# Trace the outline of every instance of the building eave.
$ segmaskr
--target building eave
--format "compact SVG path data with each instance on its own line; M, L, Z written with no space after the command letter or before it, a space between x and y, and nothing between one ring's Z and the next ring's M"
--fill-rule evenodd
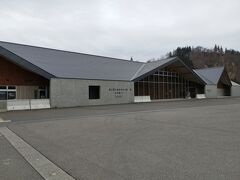
M0 47L0 56L2 56L8 60L9 61L23 68L39 75L47 79L50 79L55 77L54 75L49 73L35 65L26 60L10 51L6 49L1 46Z

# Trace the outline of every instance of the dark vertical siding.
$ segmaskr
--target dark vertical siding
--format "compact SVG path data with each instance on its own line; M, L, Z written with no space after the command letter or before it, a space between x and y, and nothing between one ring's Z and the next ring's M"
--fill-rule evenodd
M0 85L13 85L32 86L49 86L49 80L34 73L24 69L10 62L5 58L1 56L0 57Z

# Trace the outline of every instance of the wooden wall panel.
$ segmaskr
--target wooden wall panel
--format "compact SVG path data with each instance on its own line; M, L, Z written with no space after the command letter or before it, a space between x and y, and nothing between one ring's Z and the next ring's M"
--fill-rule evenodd
M38 90L38 86L17 86L17 90L16 88L17 92L16 99L35 99L35 91Z
M0 85L9 85L36 86L49 86L49 80L34 73L30 71L24 69L10 62L5 58L1 56L0 57Z

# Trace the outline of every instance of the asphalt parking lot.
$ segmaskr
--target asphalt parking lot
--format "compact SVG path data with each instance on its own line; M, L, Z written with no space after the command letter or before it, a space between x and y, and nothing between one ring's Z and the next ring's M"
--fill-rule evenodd
M0 114L1 118L13 121L0 126L6 126L17 135L39 152L75 179L98 180L123 180L127 179L132 180L150 180L168 179L185 180L199 179L224 180L228 179L235 180L240 180L240 99L221 99L163 102L121 105L74 108L33 111L24 111L4 113ZM3 136L0 136L0 151L1 155L0 176L3 179L42 179L9 144ZM24 174L14 170L17 165L23 164ZM7 158L12 162L12 166L5 162ZM6 165L8 168L8 172L4 171ZM9 174L15 174L15 176Z

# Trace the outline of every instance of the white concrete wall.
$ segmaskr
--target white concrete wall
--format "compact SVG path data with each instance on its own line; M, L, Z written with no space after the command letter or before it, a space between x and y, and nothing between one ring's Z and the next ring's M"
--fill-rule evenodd
M48 99L33 99L31 100L30 101L30 109L46 109L50 108L50 100Z
M236 85L233 85L231 88L231 96L234 97L240 97L240 86Z
M150 96L135 96L134 98L134 102L151 102L151 100Z
M16 100L9 100L5 101L6 103L6 107L7 111L18 110L24 110L39 109L43 109L50 108L50 103L49 99L30 99L20 100L14 99Z
M225 90L224 89L218 88L217 91L217 96L225 96Z
M8 111L7 110L7 101L3 100L0 100L0 112Z
M217 98L218 96L218 94L217 85L206 85L205 88L205 92L206 98Z
M68 107L81 106L96 105L117 104L126 103L130 103L134 102L134 82L118 81L113 81L91 80L69 79L60 79L54 78L50 80L50 101L51 107ZM100 99L93 100L89 99L89 86L92 85L100 86Z
M196 99L205 99L206 97L206 95L204 94L196 94Z
M28 100L8 100L7 103L7 109L8 111L15 110L30 110L30 101Z

